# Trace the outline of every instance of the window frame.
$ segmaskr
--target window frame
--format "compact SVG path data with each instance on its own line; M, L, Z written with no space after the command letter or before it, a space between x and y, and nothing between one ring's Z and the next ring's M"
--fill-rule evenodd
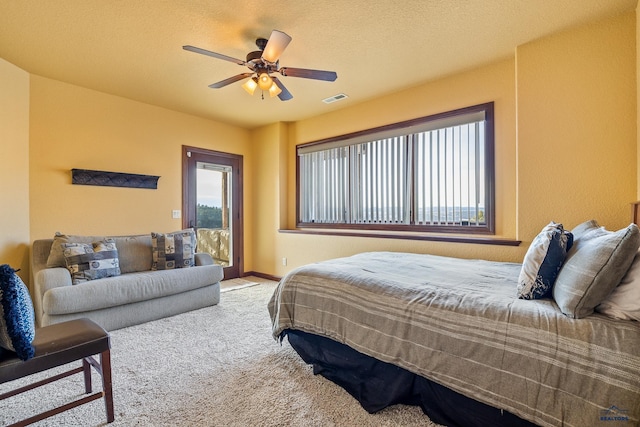
M296 225L297 229L389 231L399 232L486 235L495 235L495 140L494 101L445 112L338 136L297 145L296 150ZM484 133L484 148L485 224L472 226L468 225L448 225L414 224L416 216L414 212L410 213L412 224L372 223L331 223L301 222L301 204L300 159L299 150L320 145L330 146L351 140L361 140L370 136L386 135L403 136L415 133L414 129L429 126L429 123L440 122L446 123L449 119L454 120L458 117L470 115L476 113L484 113L485 120ZM411 197L412 203L415 198L414 189L411 188ZM415 168L412 168L411 182L414 178Z

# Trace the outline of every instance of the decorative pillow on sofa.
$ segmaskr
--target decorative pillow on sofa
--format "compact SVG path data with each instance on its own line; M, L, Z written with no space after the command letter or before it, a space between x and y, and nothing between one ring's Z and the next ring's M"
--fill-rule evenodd
M108 238L90 244L84 243L61 243L67 267L71 274L73 285L88 281L101 278L117 276L121 274L117 249L114 239Z
M194 262L196 242L195 231L192 229L188 229L166 234L151 232L152 244L152 251L153 257L152 270L163 270L179 268L185 268L193 266Z
M15 352L21 360L27 360L33 357L35 352L32 343L35 336L35 316L32 302L29 295L29 291L20 278L9 265L3 263L0 267L0 347Z
M605 300L595 308L595 310L610 317L618 319L640 321L640 252L637 252L631 266L619 284Z
M66 263L63 251L62 243L80 243L91 244L92 242L99 241L105 238L104 236L91 236L69 235L63 234L56 231L47 261L46 268L66 267Z
M552 297L551 290L567 254L573 243L573 234L564 231L562 224L550 222L536 237L532 242L524 258L518 281L517 296L521 299L535 299Z
M567 257L553 288L553 297L564 314L573 318L580 318L585 317L593 313L595 307L605 300L605 299L620 282L630 266L640 245L640 232L634 223L625 228L614 232L608 231L598 226L597 222L592 220L580 225L573 230L574 238L574 244Z

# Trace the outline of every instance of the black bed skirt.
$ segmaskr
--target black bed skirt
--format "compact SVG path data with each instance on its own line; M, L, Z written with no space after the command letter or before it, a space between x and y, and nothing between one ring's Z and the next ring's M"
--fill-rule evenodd
M514 415L464 396L448 388L401 368L363 354L345 345L321 336L290 329L282 332L282 337L287 336L289 343L305 362L312 365L314 374L319 374L337 384L358 400L367 412L374 413L394 404L404 404L420 406L433 422L451 427L485 427L489 426L532 427L536 425Z

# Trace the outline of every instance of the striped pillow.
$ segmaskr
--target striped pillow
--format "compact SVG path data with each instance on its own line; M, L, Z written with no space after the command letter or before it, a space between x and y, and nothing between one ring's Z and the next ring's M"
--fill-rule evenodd
M553 297L559 307L564 314L573 318L583 318L593 313L595 307L605 300L614 289L621 281L631 265L640 245L640 232L635 224L614 232L606 230L594 221L590 221L579 226L574 229L575 242L557 278L553 291Z

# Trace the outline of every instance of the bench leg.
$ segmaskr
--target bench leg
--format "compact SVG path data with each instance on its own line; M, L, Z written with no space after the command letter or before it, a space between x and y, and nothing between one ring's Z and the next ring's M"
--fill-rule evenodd
M91 367L91 365L86 358L82 360L85 388L85 393L89 395L92 391Z
M101 365L103 388L105 404L106 413L107 417L107 422L110 423L114 421L114 411L112 387L112 376L110 354L110 350L107 350L100 354L101 361Z

